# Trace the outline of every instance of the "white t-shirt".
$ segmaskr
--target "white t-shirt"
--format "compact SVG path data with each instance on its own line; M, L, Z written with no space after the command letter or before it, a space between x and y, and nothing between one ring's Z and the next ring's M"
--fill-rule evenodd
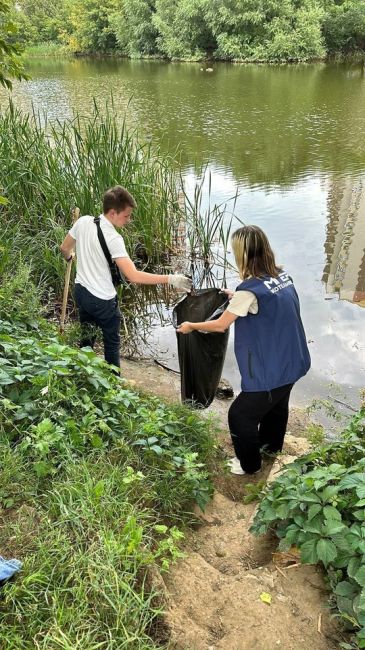
M258 312L258 304L257 299L254 293L249 291L244 290L242 291L236 291L231 299L227 308L227 311L241 317L247 316L248 313L257 314Z
M116 291L112 282L109 266L99 241L97 234L97 228L93 216L87 215L78 219L68 233L76 240L76 254L77 258L76 277L75 282L81 285L96 297L107 300L111 299L116 295ZM124 239L116 230L109 220L102 214L100 216L100 226L104 236L106 244L113 260L123 257L129 257L125 247Z

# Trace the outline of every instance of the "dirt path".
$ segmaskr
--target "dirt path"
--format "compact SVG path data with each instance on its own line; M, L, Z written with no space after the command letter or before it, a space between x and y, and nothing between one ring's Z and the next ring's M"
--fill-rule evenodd
M247 484L270 478L279 470L281 461L273 466L266 462L262 474L252 477L241 477L225 474L216 477L216 490L214 498L205 513L199 513L199 523L189 537L185 547L186 557L173 568L164 586L169 606L166 615L166 623L170 631L171 649L178 650L288 650L332 650L339 647L340 634L328 611L328 593L320 570L310 566L287 566L280 555L274 555L278 541L270 536L255 538L248 530L257 504L243 504L243 498L247 490ZM179 400L179 377L160 368L152 363L126 362L122 361L123 375L138 387L168 399ZM289 422L290 435L286 437L285 452L292 457L305 452L308 447L307 440L299 437L308 422L306 415L300 411L292 410ZM209 411L221 422L223 430L221 444L227 455L233 455L226 429L226 416L230 401L215 400ZM262 601L263 593L270 594L271 605Z

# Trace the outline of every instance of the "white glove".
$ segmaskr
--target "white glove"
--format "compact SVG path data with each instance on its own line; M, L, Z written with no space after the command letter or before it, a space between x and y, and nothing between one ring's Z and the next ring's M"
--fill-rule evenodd
M185 292L190 292L192 287L192 281L187 277L182 274L174 274L168 276L168 285L169 285L174 288Z

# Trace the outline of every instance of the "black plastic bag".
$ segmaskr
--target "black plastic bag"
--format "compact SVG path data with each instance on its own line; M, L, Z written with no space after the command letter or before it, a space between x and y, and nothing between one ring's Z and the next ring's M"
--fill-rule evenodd
M223 333L206 333L199 331L194 331L186 335L177 333L177 340L178 354L181 376L181 401L197 408L207 408L213 400L221 377L229 335L229 330ZM189 294L176 305L173 311L173 321L175 328L184 321L197 322L218 319L228 305L228 298L217 289L202 289Z

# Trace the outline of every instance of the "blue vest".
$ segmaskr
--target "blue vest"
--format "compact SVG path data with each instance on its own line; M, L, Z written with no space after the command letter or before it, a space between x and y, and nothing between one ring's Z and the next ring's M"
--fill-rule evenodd
M257 314L248 313L246 317L238 317L235 322L235 353L241 376L241 389L248 392L263 391L268 391L281 386L295 382L307 373L310 367L310 358L303 326L300 315L299 299L291 278L282 270L277 279L266 276L262 278L251 278L244 281L237 287L236 291L248 290L256 295L259 310Z

